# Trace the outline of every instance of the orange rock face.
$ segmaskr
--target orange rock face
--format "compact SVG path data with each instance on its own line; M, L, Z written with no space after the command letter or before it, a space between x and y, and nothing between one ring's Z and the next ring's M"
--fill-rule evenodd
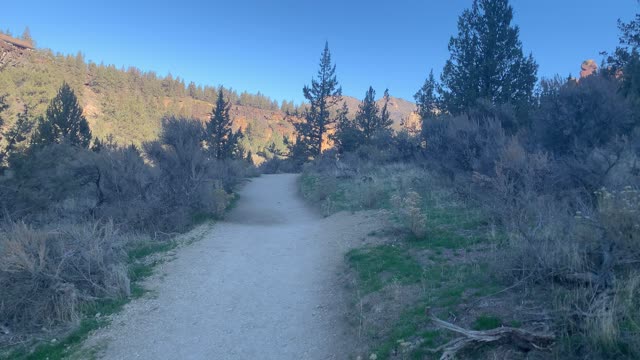
M591 75L597 71L598 67L595 61L591 59L584 61L581 66L580 77L580 78L584 78L590 75Z

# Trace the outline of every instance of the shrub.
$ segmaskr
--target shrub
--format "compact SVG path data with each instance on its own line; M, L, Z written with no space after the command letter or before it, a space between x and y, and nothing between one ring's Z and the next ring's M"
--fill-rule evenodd
M96 156L96 165L100 175L97 180L96 203L95 215L101 218L111 218L124 229L134 230L152 229L157 225L152 205L158 205L158 196L154 191L154 187L158 182L158 173L146 164L139 149L133 145L123 148L114 143L106 143Z
M92 151L67 144L54 144L30 148L10 158L10 167L0 179L0 215L6 224L0 231L0 317L13 331L24 332L76 322L87 303L103 299L118 299L129 295L130 289L124 249L134 240L122 234L118 230L131 234L160 232L171 233L182 230L204 218L221 217L232 199L230 192L247 172L248 163L241 160L217 161L206 155L201 142L202 126L200 122L188 119L166 118L160 140L145 144L146 155L135 146L121 147L112 141L99 142Z
M391 197L391 205L392 203L394 213L401 225L407 228L413 237L420 239L426 235L427 223L426 215L422 211L422 198L416 191L409 191L404 197L397 194Z
M129 281L126 268L123 264L124 256L122 249L125 240L117 233L112 222L102 223L95 222L81 225L72 224L46 230L38 230L23 223L10 224L0 231L0 289L3 295L0 305L0 318L7 322L10 328L20 330L32 327L47 327L78 320L82 305L98 298L119 298L128 296L130 292Z
M241 160L217 160L209 157L202 145L204 127L198 120L170 117L163 120L163 128L159 141L149 142L144 145L145 151L157 172L154 198L151 203L156 224L159 228L174 230L183 230L192 223L193 218L206 214L213 216L220 214L220 208L228 206L228 199L218 196L216 188L221 188L225 191L230 191L244 175L244 171L249 164Z
M582 79L578 82L570 81L563 84L557 83L544 92L540 99L539 107L533 116L532 130L537 143L542 145L546 149L556 154L565 154L605 146L618 136L630 133L634 126L630 104L619 91L619 81L615 78L602 75L593 75Z
M461 175L469 179L471 171L487 172L491 170L501 148L507 143L508 139L498 120L491 118L475 120L467 116L443 116L427 121L423 130L423 139L426 143L425 154L430 163L453 179Z

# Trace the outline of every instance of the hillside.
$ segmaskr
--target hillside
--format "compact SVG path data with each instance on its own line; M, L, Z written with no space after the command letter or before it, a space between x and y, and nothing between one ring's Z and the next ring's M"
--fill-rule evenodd
M205 120L209 117L218 89L212 86L198 87L193 84L185 85L184 80L170 75L163 77L131 67L127 69L87 62L82 54L70 55L55 54L48 49L32 49L21 45L20 40L4 36L0 41L0 93L7 94L10 107L5 116L9 124L26 104L33 115L37 116L43 113L62 82L67 81L78 95L94 135L99 138L111 137L120 144L139 144L157 137L162 116L168 114L192 117ZM232 103L231 114L235 129L241 128L247 135L243 141L244 148L256 154L272 143L284 150L283 138L293 136L293 127L285 120L285 111L295 109L291 103L284 102L282 106L261 94L239 94L233 90L222 88ZM390 111L396 129L400 127L400 122L410 116L415 108L415 104L402 99L391 97ZM344 96L353 116L357 110L360 101L353 97Z

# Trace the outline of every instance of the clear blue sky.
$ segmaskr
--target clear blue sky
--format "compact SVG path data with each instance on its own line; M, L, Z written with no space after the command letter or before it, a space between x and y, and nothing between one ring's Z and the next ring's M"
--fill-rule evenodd
M0 8L0 27L19 35L27 24L39 46L66 54L81 51L91 60L119 66L134 66L164 74L168 72L195 83L228 86L240 91L261 92L276 99L302 100L302 88L316 72L320 53L326 39L330 46L344 94L361 98L369 85L373 85L380 96L386 87L392 95L411 99L432 67L438 75L448 56L447 42L456 31L457 19L462 10L470 6L472 0L409 0L367 1L328 0L318 1L297 0L249 1L245 0L207 1L66 1L21 1L4 1ZM594 58L600 63L599 51L613 49L617 43L616 19L630 20L640 9L637 0L512 0L525 51L532 52L540 66L539 76L578 74L583 59Z

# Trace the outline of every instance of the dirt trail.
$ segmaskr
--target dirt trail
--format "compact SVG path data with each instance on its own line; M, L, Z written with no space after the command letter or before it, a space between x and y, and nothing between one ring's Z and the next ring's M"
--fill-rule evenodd
M338 272L343 265L344 239L362 236L369 224L355 223L343 215L324 219L308 208L297 195L295 175L269 175L255 179L243 188L240 200L224 222L217 223L203 239L179 250L175 259L165 264L150 286L155 295L135 301L114 317L111 325L95 334L89 342L102 347L100 354L106 359L346 359L353 347L353 340L345 323L346 301L341 287L336 285Z

